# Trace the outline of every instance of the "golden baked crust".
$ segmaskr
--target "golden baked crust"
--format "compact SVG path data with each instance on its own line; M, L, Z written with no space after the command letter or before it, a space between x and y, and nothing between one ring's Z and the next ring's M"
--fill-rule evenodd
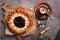
M28 10L24 9L24 8L20 6L15 9L10 10L12 11L7 11L5 17L4 17L8 28L11 32L16 34L17 35L21 35L26 34L32 27L32 30L35 26L36 28L36 23L33 17ZM23 28L19 28L14 25L13 21L15 17L19 17L17 16L21 16L25 19L26 23L25 21L25 26ZM34 26L33 27L33 25L34 25Z

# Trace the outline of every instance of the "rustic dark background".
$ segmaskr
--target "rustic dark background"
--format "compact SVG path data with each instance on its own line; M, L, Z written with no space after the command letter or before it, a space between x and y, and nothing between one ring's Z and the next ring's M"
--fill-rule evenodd
M56 38L54 37L57 36L53 34L56 33L57 35L58 30L60 27L60 19L59 21L60 17L60 0L0 0L0 3L2 3L6 1L13 7L17 7L16 6L21 4L24 5L28 7L30 7L34 8L35 5L40 2L47 2L52 8L52 14L54 17L52 22L57 24L53 24L56 25L53 30L53 27L52 30L51 28L49 32L48 30L48 32L43 35L45 35L52 39L52 40ZM0 40L17 40L15 36L9 36L4 34L5 27L1 21L2 17L3 17L5 12L3 11L2 10L0 5ZM52 24L51 22L50 25ZM54 22L54 20L55 20L55 21Z

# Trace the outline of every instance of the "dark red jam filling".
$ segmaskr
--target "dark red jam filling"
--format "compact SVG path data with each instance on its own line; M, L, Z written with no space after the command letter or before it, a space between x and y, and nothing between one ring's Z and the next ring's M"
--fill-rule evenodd
M15 18L13 21L15 26L19 28L23 28L25 26L25 22L24 18L23 18L20 16L16 17Z

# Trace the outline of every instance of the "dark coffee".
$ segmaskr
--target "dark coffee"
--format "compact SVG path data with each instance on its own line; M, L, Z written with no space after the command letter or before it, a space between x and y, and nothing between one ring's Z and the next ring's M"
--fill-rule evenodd
M35 14L36 18L40 20L44 20L48 18L48 16L47 12L43 14L43 13L40 12L40 9L37 9Z

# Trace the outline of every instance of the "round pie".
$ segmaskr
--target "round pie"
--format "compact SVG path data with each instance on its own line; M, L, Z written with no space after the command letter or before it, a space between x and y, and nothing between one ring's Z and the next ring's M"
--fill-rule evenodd
M35 21L33 16L32 13L33 12L30 12L22 7L18 6L20 7L18 7L15 9L11 9L11 10L6 12L5 16L5 20L8 28L11 32L18 35L22 35L27 33L31 30L32 32L36 27L36 21Z

